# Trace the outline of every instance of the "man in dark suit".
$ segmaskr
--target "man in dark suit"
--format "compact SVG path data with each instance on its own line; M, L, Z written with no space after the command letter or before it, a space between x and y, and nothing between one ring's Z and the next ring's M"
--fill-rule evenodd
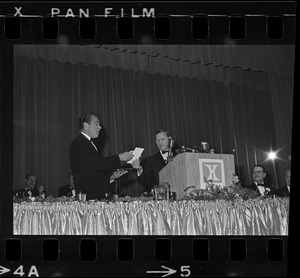
M18 198L21 199L28 197L37 197L39 194L37 187L37 180L34 174L27 174L25 177L25 187L21 189L15 191L14 195Z
M146 192L150 192L154 185L159 185L159 172L165 167L168 162L169 148L169 135L168 131L158 130L155 134L155 142L159 151L157 153L146 158L140 163L139 160L135 160L132 164L133 168L137 169L137 177L140 184L143 185Z
M78 121L81 132L77 137L72 140L70 147L70 160L72 172L74 176L74 182L77 189L79 191L86 194L86 200L102 198L111 191L109 180L110 176L110 171L117 168L120 168L121 161L128 162L133 156L132 152L126 152L102 158L92 139L98 137L101 129L100 122L96 115L90 113L86 113L81 115Z
M272 186L265 184L264 180L265 180L266 175L266 171L263 165L259 164L255 165L254 165L252 169L252 173L253 183L249 184L251 185L246 186L246 188L249 188L257 192L258 196L260 195L263 196L270 195L274 195L276 192L275 188L272 187Z
M290 169L287 169L286 173L285 174L285 182L286 182L284 186L280 187L277 191L276 195L280 197L289 197L290 195L290 177L291 173Z
M76 191L74 181L73 174L71 173L69 173L67 179L68 184L67 184L63 186L59 187L58 196L59 197L65 196L68 197L75 197L76 195Z

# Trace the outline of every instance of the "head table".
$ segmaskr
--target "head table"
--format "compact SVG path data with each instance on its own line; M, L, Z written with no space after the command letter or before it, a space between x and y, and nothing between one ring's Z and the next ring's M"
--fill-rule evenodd
M91 201L81 202L77 201L27 202L14 202L13 206L14 216L13 227L14 235L278 235L283 236L288 235L289 198L267 198L265 199L255 199L231 201L220 200L214 201L198 201L194 200L168 201L122 201L111 202Z

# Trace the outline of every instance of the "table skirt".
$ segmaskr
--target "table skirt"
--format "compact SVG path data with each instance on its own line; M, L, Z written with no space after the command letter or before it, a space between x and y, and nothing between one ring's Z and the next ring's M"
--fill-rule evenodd
M222 200L212 201L197 201L193 200L173 201L139 201L107 203L103 202L30 202L14 203L14 219L13 224L14 235L206 235L288 235L289 198L267 198L265 199L239 200L232 202Z

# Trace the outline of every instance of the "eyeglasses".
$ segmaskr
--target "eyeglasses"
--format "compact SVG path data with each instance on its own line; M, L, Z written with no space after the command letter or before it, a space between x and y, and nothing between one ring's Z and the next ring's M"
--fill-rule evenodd
M255 174L259 174L265 172L263 171L254 171L251 173Z

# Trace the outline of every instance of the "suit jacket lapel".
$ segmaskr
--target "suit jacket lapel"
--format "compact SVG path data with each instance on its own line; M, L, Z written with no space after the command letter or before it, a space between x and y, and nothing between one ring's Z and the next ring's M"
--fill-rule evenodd
M160 152L159 151L156 155L161 164L164 165L166 164L165 161L162 156Z
M88 141L90 140L86 137L81 133L80 132L79 137L83 139L81 140L83 140L89 144L92 148L92 149L98 153L98 152L95 148L91 142L92 141Z
M259 192L259 190L256 184L253 182L250 186L250 188L253 190L257 190L255 191Z

